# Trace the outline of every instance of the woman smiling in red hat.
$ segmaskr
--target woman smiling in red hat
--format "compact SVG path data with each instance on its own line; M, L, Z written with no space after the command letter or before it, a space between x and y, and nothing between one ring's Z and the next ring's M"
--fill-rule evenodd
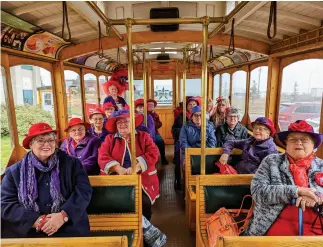
M97 162L98 156L98 149L102 141L96 136L95 136L88 131L91 126L89 123L84 122L79 118L71 118L68 125L64 132L68 132L70 137L64 140L61 146L61 149L70 155L77 158L81 161L84 168L88 175L98 175L99 173L98 160Z
M30 126L28 133L23 141L23 147L31 150L25 155L21 161L7 168L5 175L2 181L1 196L1 238L17 238L53 236L58 237L87 236L91 233L86 209L91 199L92 189L87 176L79 160L69 156L64 152L56 147L56 134L57 130L52 129L47 123L37 123Z
M92 124L91 129L90 127L89 131L91 134L100 138L101 142L103 142L105 138L109 133L106 129L105 126L106 121L105 114L105 113L101 108L97 107L99 108L95 108L93 112L89 115L89 118Z

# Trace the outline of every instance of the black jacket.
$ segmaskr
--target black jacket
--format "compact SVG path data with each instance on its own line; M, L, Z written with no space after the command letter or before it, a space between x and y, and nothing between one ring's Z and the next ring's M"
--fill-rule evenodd
M227 123L221 125L216 128L215 134L217 142L217 147L222 147L225 142L229 140L237 140L246 139L249 137L247 128L238 123L233 131L229 129L229 127Z

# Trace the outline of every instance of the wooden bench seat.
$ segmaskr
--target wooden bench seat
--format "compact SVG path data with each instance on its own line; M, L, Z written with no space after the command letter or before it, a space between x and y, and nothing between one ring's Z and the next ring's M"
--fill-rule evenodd
M191 231L196 231L196 193L195 189L196 185L196 178L200 173L201 167L200 169L200 164L201 148L187 148L185 151L185 186L186 208L186 213L187 223ZM219 172L219 169L213 163L218 160L222 154L222 148L206 148L206 174L211 174ZM238 163L241 157L242 150L234 149L231 153L232 156L230 158L229 163L233 165Z
M91 236L127 236L128 240L128 246L142 246L143 242L142 233L142 206L141 197L142 193L141 186L141 177L136 175L122 175L117 176L91 176L89 177L93 190L91 201L87 209L87 212L89 216L90 224Z
M287 246L296 247L323 247L323 236L310 236L306 237L290 236L278 236L276 237L222 237L218 238L217 243L217 247L251 247L249 246L256 247L289 247Z
M250 184L254 175L249 174L245 175L240 174L240 175L199 175L196 182L197 183L196 192L197 197L196 200L196 247L208 247L208 241L206 227L206 220L222 207L229 209L237 209L240 207L242 200L245 195L250 194ZM251 200L247 200L242 209L250 209Z
M128 247L128 242L127 237L123 236L115 236L113 237L89 237L79 238L75 237L67 238L29 238L7 239L1 239L1 246L6 247L36 247L34 246L49 247L57 246L62 247Z

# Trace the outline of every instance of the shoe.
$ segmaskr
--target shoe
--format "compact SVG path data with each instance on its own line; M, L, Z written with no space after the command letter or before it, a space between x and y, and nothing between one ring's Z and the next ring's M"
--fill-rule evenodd
M174 187L175 190L181 190L181 185L180 181L175 180Z
M162 165L168 165L169 163L166 158L162 158L161 161Z

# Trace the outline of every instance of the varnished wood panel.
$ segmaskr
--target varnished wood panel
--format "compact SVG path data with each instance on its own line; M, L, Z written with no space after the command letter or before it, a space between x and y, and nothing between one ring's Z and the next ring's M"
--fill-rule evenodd
M171 132L172 126L174 121L173 110L172 108L157 108L156 111L159 115L160 119L163 124L161 128L158 130L160 134L164 140L165 144L173 144L173 137Z

